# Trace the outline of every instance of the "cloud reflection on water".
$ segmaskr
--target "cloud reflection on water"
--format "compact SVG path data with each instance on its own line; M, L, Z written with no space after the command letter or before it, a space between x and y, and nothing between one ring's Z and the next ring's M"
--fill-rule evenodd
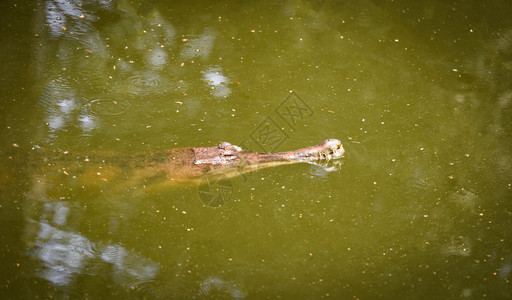
M88 273L90 269L106 269L100 266L107 264L113 266L110 274L104 274L121 286L139 286L154 280L159 271L158 264L119 245L95 243L78 233L59 229L66 225L70 209L65 202L45 203L45 214L43 214L39 223L40 228L35 241L38 247L34 249L33 255L37 257L44 266L39 270L39 276L59 286L65 286L71 283L78 276ZM53 221L49 221L53 214Z

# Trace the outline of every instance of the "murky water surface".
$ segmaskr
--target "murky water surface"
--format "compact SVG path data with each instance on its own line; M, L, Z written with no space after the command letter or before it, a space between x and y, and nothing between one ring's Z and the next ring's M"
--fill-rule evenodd
M3 299L54 298L118 298L321 299L398 299L511 298L512 130L512 5L507 1L415 1L350 1L330 2L304 1L239 3L232 1L216 3L174 4L169 1L16 1L2 2L1 143L0 197L1 257L0 293ZM317 144L328 138L341 139L347 152L338 167L300 164L273 167L216 182L205 178L201 184L172 182L134 154L173 148L215 146L225 141L259 153L285 151ZM112 166L103 161L122 161Z

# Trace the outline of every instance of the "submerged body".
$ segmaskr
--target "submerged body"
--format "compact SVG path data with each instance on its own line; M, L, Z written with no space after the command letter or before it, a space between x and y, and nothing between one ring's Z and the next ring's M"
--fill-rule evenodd
M57 172L72 178L81 178L89 184L99 181L110 181L119 177L129 181L144 182L157 177L163 177L169 181L176 182L197 182L204 176L221 176L232 177L263 168L285 164L304 162L327 161L343 157L344 151L340 141L336 139L329 139L318 145L291 151L276 153L244 153L240 147L224 142L215 147L203 147L179 148L149 153L143 153L132 155L99 155L77 156L61 151L56 159L46 159L45 165L54 171L45 170L45 174Z

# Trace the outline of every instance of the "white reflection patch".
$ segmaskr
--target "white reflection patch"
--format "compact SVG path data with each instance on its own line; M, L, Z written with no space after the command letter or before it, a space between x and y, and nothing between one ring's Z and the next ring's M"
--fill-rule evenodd
M69 210L69 209L64 203L60 202L55 204L54 211L53 223L60 226L66 225L66 221L68 216Z
M222 279L215 276L211 276L213 277L209 277L202 281L200 285L201 291L204 295L210 295L211 292L215 291L228 292L232 298L237 299L244 299L247 295L237 287L237 284L231 281L226 281Z
M181 51L180 55L181 59L186 61L191 60L196 58L200 58L205 60L209 58L212 48L213 50L216 34L212 31L207 28L204 33L196 36L190 36L188 39L184 40L185 44Z
M46 2L46 23L49 27L51 35L57 37L62 35L66 32L61 28L66 27L67 19L65 15L58 8L55 3L51 2Z
M46 120L48 124L48 125L52 131L58 130L64 127L66 121L64 118L60 116L50 115Z
M163 49L159 48L154 49L148 53L148 60L153 67L158 68L162 68L167 62L167 54Z
M59 230L44 222L40 222L41 229L36 242L39 246L37 253L38 258L42 261L45 267L40 271L40 276L49 281L57 285L66 285L70 283L75 274L80 274L83 268L85 257L93 257L92 248L90 241L80 235Z
M229 79L222 74L222 69L219 67L215 67L206 71L203 76L205 81L212 89L211 94L216 97L226 97L230 94L231 90L228 86Z
M89 115L83 114L78 117L78 121L79 119L81 126L80 124L81 129L85 132L88 132L94 129L96 126L95 118L94 117Z
M58 106L61 113L65 115L70 115L73 111L76 106L75 100L73 99L64 99L66 100L61 100L57 101L57 106Z
M107 263L113 265L113 271L110 275L117 284L133 286L152 281L159 271L158 264L119 245L103 245L92 242L87 238L77 233L59 229L50 224L49 219L56 225L61 226L65 225L71 211L66 202L45 203L45 211L39 223L39 231L35 239L36 248L33 253L41 262L42 266L38 273L40 277L49 281L58 286L65 286L72 283L75 276L90 272L95 269L100 270L105 269L99 265Z

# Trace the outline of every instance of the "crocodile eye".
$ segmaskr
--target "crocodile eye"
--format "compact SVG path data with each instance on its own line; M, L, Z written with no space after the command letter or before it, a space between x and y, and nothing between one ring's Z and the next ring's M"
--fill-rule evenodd
M233 153L229 152L227 153L223 153L222 156L227 159L235 159L236 157L237 156Z

